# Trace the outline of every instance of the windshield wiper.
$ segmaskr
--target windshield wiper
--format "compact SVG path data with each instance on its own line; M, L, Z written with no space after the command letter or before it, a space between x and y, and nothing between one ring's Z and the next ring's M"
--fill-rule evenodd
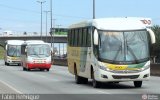
M122 43L121 41L121 45L120 45L118 50L113 60L113 62L115 62L117 57L118 57L119 52L121 51L122 53Z
M127 51L131 51L130 52L134 58L135 59L135 63L138 63L138 60L132 49L128 46L128 43L127 45Z
M8 56L15 57L16 57L15 52L16 54L16 49L14 49L13 53Z

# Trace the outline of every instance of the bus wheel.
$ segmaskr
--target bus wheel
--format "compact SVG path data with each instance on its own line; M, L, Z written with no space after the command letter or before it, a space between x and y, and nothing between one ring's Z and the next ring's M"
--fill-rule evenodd
M83 80L83 84L87 84L88 82L88 78L83 78L82 82Z
M23 71L26 71L26 69L27 68L23 67Z
M134 81L134 86L137 87L141 87L142 85L142 81Z
M94 88L100 88L101 83L95 80L94 73L92 69L92 84Z
M41 67L40 71L44 71L43 67L42 69Z
M51 69L46 69L46 71L49 71Z
M28 68L25 69L28 71L30 71L30 69Z
M75 81L77 84L81 84L82 82L82 78L81 77L77 75L77 70L75 66L74 69L75 77Z
M6 65L8 66L8 63L6 61L5 64Z

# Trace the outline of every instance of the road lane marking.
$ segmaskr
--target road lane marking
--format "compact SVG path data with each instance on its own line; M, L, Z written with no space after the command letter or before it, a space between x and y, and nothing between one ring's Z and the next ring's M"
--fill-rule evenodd
M0 82L8 87L16 92L20 94L24 94L12 86L5 82L0 80Z
M102 91L98 90L99 93L104 94L110 94L111 96L111 93L104 91Z
M60 80L53 78L51 79L46 76L42 75L37 75L48 80L53 80L51 81L59 82Z

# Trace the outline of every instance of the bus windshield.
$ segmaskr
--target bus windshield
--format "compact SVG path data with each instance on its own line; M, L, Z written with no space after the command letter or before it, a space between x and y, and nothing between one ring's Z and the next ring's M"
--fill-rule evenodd
M128 31L117 31L119 32L114 31L108 32L110 31L104 31L100 30L102 31L98 31L100 35L99 46L99 58L102 60L110 61L114 63L125 63L123 64L132 63L137 63L141 62L146 61L149 59L149 52L148 37L147 32L146 30Z
M35 44L37 45L30 45L27 47L28 55L29 56L42 58L43 57L49 57L50 55L50 49L49 45L43 44L37 44L39 45Z
M21 53L21 46L19 45L8 45L7 55L13 57L20 57Z

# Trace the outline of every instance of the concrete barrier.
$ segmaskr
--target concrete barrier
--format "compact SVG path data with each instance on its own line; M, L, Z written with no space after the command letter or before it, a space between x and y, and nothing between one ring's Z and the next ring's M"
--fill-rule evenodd
M150 69L151 67L151 75L156 76L160 76L160 64L151 64Z
M53 65L54 65L67 66L67 59L54 59L53 61Z

